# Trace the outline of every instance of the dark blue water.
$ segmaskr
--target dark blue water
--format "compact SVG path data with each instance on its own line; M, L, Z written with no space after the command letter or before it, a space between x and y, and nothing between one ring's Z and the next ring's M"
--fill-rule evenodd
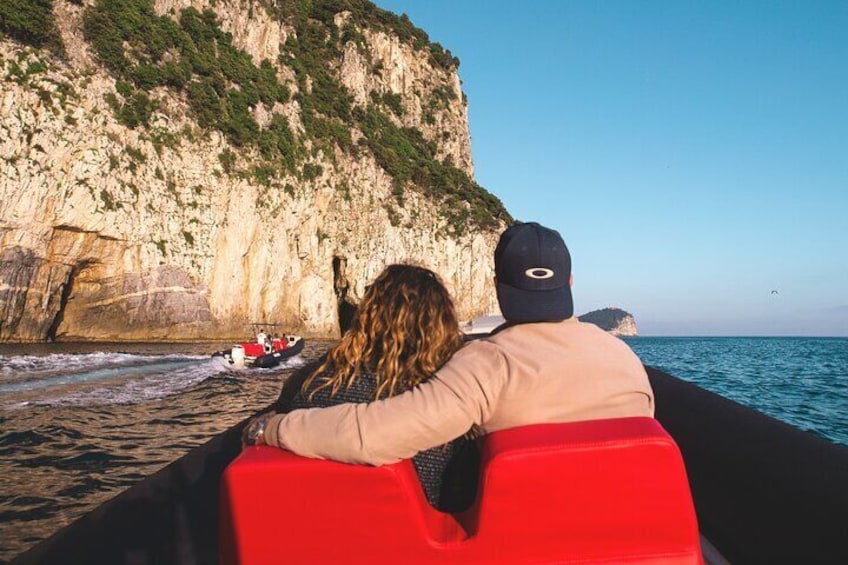
M771 416L835 442L848 445L848 338L736 337L640 337L624 339L645 363Z
M231 373L209 359L209 352L221 348L221 344L63 344L22 346L0 345L0 560L7 560L85 513L273 401L284 381L297 367L321 355L332 342L309 343L301 356L276 369ZM644 362L833 441L848 445L848 339L796 338L635 338L627 340Z

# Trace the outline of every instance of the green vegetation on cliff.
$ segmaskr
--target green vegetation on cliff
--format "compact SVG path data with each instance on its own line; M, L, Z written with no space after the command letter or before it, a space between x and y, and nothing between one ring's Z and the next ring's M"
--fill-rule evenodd
M62 41L58 31L52 11L53 0L1 0L0 5L0 33L8 35L18 41L36 47L48 48L57 52L62 52Z
M464 225L468 223L483 227L496 227L498 219L509 219L500 201L481 187L448 161L440 161L435 158L436 149L435 144L424 139L418 129L398 127L387 117L372 106L366 112L356 108L356 115L368 146L382 168L394 178L396 185L396 196L402 196L402 187L407 183L412 183L430 197L442 200L444 208L449 211L450 225L456 233L462 233Z
M342 12L351 12L351 21L360 26L383 31L396 36L403 42L412 45L415 49L428 51L432 62L445 69L455 69L461 62L438 42L431 42L427 33L413 24L406 14L398 15L380 8L368 0L261 0L268 12L289 23L313 20L320 23L324 28L333 29L335 16ZM345 29L341 38L343 42L350 40L361 42L356 29L351 26Z
M275 136L281 131L279 122L262 134L250 110L260 102L270 105L288 100L290 92L277 81L275 68L268 60L255 67L248 53L233 47L231 35L220 30L215 14L210 11L199 12L193 8L182 9L178 22L167 16L156 16L152 0L101 0L85 13L84 33L103 63L120 79L117 88L124 102L111 101L121 121L131 127L147 124L154 107L147 94L154 87L167 87L185 94L200 127L222 131L234 146L261 145L265 158L279 158L285 163L293 162L292 148L284 142L292 139L290 134ZM277 139L268 140L269 135L274 135Z
M339 62L350 43L367 50L365 30L386 32L424 53L432 66L454 72L460 61L406 18L381 9L366 0L260 0L256 3L294 32L283 46L278 60L255 63L249 54L234 45L232 35L222 30L215 12L191 7L162 15L156 13L153 0L97 0L83 9L83 33L97 57L116 79L116 89L104 98L119 121L129 127L142 129L158 150L178 144L180 132L167 132L153 121L155 116L169 111L160 92L169 90L186 102L194 120L204 130L221 132L234 150L220 154L222 168L227 174L248 175L269 189L294 193L288 178L310 181L321 175L328 162L334 163L338 151L355 157L369 152L394 180L395 203L386 205L397 219L395 206L404 207L406 189L417 189L440 207L451 231L460 235L470 227L494 228L511 219L499 200L484 190L448 159L438 158L438 147L417 129L398 125L406 112L401 94L371 91L366 104L358 104L339 79ZM53 0L3 0L0 4L0 32L28 45L62 51L53 11ZM421 93L425 124L433 124L437 113L447 110L457 97L453 89L443 84ZM294 111L304 129L295 130L287 117ZM341 25L337 25L338 13L350 13Z

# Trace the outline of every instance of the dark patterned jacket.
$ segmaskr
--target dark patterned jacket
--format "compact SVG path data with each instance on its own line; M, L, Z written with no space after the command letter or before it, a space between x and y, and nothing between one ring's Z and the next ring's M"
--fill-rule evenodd
M467 506L474 493L468 491L474 489L476 481L469 483L467 479L446 478L446 471L462 468L462 476L466 476L469 472L464 470L477 455L474 442L463 437L419 453L411 459L413 465L430 504L442 511L455 511ZM328 387L320 389L309 399L309 394L323 383L320 378L313 379L308 390L301 390L310 373L319 365L320 360L301 369L291 376L285 384L275 409L279 412L288 412L302 408L326 407L347 402L371 402L374 398L374 392L377 388L377 378L371 373L361 373L349 388L342 387L335 395L331 395L332 389ZM385 392L380 398L386 398Z
M453 458L467 447L468 439L458 438L449 443L420 452L411 459L429 503L438 509L450 509L451 504L442 504L442 485L444 473ZM314 379L307 390L298 390L291 399L286 411L304 408L325 407L345 403L356 403L375 401L374 393L378 385L375 375L362 372L349 388L343 387L333 396L331 387L325 387L318 390L323 381L319 378ZM384 398L388 395L384 392L379 398ZM317 390L311 399L308 395Z

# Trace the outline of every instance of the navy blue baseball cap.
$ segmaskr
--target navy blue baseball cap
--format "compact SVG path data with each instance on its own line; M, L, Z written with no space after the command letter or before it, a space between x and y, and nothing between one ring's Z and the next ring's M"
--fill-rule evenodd
M572 317L574 309L570 283L571 269L571 259L568 249L559 233L534 222L515 224L503 232L495 251L495 270L497 281L497 296L503 316L509 323L525 323L563 320Z

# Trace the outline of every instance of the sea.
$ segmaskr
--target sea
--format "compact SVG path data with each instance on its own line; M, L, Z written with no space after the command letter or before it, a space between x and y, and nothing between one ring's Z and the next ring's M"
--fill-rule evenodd
M0 344L0 561L8 560L189 451L276 400L284 380L302 365L320 357L334 342L310 341L300 355L275 368L232 372L210 358L210 353L227 345L212 343L170 344ZM831 441L848 446L848 338L726 337L641 337L624 339L644 362Z

